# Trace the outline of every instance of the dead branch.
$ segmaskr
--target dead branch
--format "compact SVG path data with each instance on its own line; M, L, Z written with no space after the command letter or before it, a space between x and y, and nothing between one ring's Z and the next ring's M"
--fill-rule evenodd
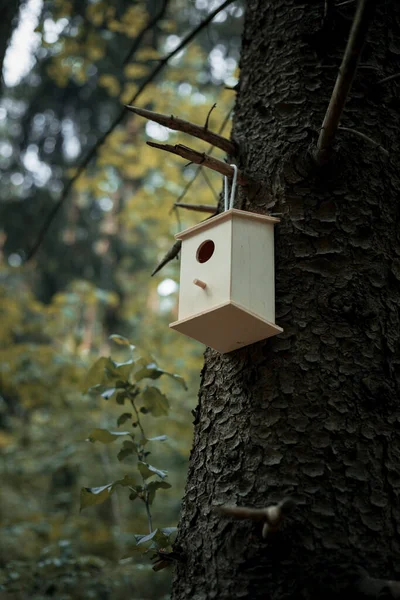
M26 263L33 258L40 246L50 226L66 200L74 184L81 176L97 153L99 149L105 142L113 131L122 121L126 113L124 106L119 114L110 125L108 129L99 137L93 146L86 155L77 169L74 176L67 183L59 199L47 216L32 247L27 253ZM147 87L157 76L164 68L174 56L190 43L196 36L201 31L223 10L235 0L225 0L220 6L208 14L206 18L186 36L182 40L175 49L168 54L162 59L158 63L141 84L139 88L129 101L128 104L132 105L139 97Z
M314 158L317 164L324 164L329 158L346 100L352 84L366 37L368 29L376 2L376 0L359 0L358 5L346 48L333 91L324 119L318 140Z
M395 74L388 76L376 82L375 86L381 85L388 82L392 81L399 78L400 77L400 73L395 73Z
M215 507L216 512L218 512L223 515L231 517L237 520L251 520L263 522L262 536L264 539L269 535L276 532L280 527L283 521L289 513L293 510L296 505L292 498L285 498L279 504L260 509L232 506L225 506Z
M179 240L174 243L174 244L169 250L166 254L162 260L153 271L150 276L153 276L165 266L165 265L176 257L177 257L180 251L182 242Z
M234 143L220 135L211 131L205 126L200 126L179 118L158 113L133 106L126 105L127 109L136 114L149 120L153 121L170 129L182 132L203 140L221 149L229 155L235 155L236 151L236 148ZM207 118L206 126L208 121L208 116Z
M176 201L176 203L182 201L188 191L201 171L202 169L202 165L198 166L196 171L193 177L186 185L184 189ZM224 120L221 125L218 132L220 134L222 133L226 125L229 120L232 110L232 108L231 108L224 119ZM213 151L214 146L210 146L209 153L209 155L211 155Z
M146 143L150 146L182 157L188 160L192 163L198 164L218 172L225 176L233 177L234 171L232 167L226 163L201 152L180 144L174 145L157 143L148 141ZM237 183L243 186L248 185L249 181L244 176L242 172L238 170Z
M211 205L204 205L188 204L179 202L175 202L174 207L200 212L213 213L211 214L215 215L217 211L217 207L215 207Z
M361 132L357 130L345 127L338 127L338 130L351 133L357 136L366 141L375 147L379 148L384 155L388 157L389 157L389 152L377 142L371 138Z

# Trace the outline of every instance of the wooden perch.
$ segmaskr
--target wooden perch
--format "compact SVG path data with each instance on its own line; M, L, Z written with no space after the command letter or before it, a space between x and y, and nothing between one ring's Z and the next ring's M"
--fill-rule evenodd
M211 131L207 128L207 120L205 126L203 127L173 116L169 116L133 106L126 105L127 109L140 116L160 124L170 129L182 132L203 140L224 151L229 155L234 156L237 150L235 144L226 138L218 134Z
M324 164L329 159L332 147L338 128L340 120L356 71L374 9L376 4L376 0L359 0L358 6L356 12L346 48L333 91L324 119L318 140L314 158L317 164Z
M286 516L293 510L296 505L292 498L285 498L279 504L260 509L232 506L225 506L215 507L215 510L220 513L238 520L253 520L263 522L262 536L265 540L271 533L275 533L280 527Z
M200 212L204 212L213 214L213 215L217 213L217 206L199 204L201 205L183 203L181 202L175 202L174 207Z
M157 143L148 141L147 144L152 147L169 152L182 157L188 160L192 163L198 164L218 172L227 177L233 177L234 171L230 165L206 154L195 150L180 144L174 145ZM244 176L241 171L238 170L237 177L237 183L243 186L248 185L249 181Z

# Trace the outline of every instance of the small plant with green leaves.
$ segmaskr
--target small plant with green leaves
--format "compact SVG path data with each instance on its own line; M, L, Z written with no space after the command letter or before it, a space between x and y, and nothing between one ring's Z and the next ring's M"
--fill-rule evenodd
M109 338L118 345L123 346L129 351L130 358L123 362L116 362L110 357L100 357L88 372L84 393L99 395L107 400L114 399L117 405L124 406L124 410L117 419L118 427L130 422L134 431L112 431L101 428L94 429L88 437L88 441L109 444L117 440L123 440L117 457L120 462L131 456L137 456L137 475L132 473L100 487L82 488L80 498L80 509L101 504L111 497L117 487L125 487L129 492L130 501L140 500L145 506L149 530L148 535L135 535L136 545L133 549L133 553L146 553L153 550L153 556L157 561L153 568L157 570L168 565L175 556L172 546L175 527L153 529L151 506L158 490L172 487L166 480L167 472L150 464L148 460L149 455L148 444L152 442L164 442L167 438L166 434L148 438L140 416L147 414L157 417L168 415L169 405L167 397L155 385L146 385L144 380L156 380L163 376L169 377L186 389L186 385L183 377L161 370L152 357L142 357L134 358L135 347L125 337L118 335L113 335Z

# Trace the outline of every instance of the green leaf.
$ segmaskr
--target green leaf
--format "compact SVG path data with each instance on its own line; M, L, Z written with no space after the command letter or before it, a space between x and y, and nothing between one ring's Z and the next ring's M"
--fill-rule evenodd
M163 441L167 440L168 436L166 435L161 435L159 436L154 437L150 438L147 438L147 441Z
M129 499L133 501L134 500L140 495L138 494L143 494L144 489L143 486L137 485L133 486L132 485L130 496L129 494Z
M121 391L117 393L116 398L116 403L120 405L124 405L125 401L129 396L127 392L125 391Z
M93 443L98 441L104 444L108 444L113 442L121 436L130 435L130 432L127 431L123 432L112 432L106 429L96 428L98 429L94 429L88 437L88 440Z
M173 379L178 383L185 389L187 389L186 383L182 377L176 374L170 373L159 368L156 363L152 362L144 366L135 373L134 377L137 382L145 378L149 378L155 380L163 375L167 375Z
M117 421L117 425L119 426L123 424L128 420L132 418L132 413L124 413L120 415Z
M140 538L140 539L137 543L138 547L140 545L142 545L152 540L157 534L159 530L157 529L156 528L153 532Z
M172 536L171 535L176 533L178 529L177 527L168 527L166 528L162 528L161 531L168 537Z
M118 345L128 346L132 351L135 347L135 346L131 344L129 340L125 337L117 334L113 334L109 336L110 341L111 340Z
M143 447L144 446L150 441L160 441L162 442L168 439L168 436L164 435L159 435L161 436L158 436L150 438L142 437L140 441L140 443Z
M101 504L107 500L113 492L115 488L119 485L124 486L132 486L136 485L136 481L131 477L126 475L124 478L111 483L104 486L93 488L82 488L80 496L80 511L87 507L96 505Z
M82 488L80 495L80 511L87 507L96 505L101 504L107 500L113 491L112 484L96 488Z
M156 474L157 475L163 479L167 476L167 472L162 470L157 469L151 465L148 464L141 461L139 461L138 464L138 469L144 480Z
M158 388L146 386L142 394L142 401L145 406L151 413L154 417L165 416L168 414L169 408L169 404L166 396L160 392Z
M122 449L119 451L117 456L118 460L119 461L120 461L124 460L127 456L132 455L132 454L137 452L137 448L135 444L132 442L128 441L124 441Z
M129 377L134 367L135 363L133 359L120 363L114 362L109 356L105 365L105 373L108 380L125 382Z
M147 484L148 497L148 501L150 505L151 505L154 499L157 490L160 489L168 489L172 487L170 484L164 481L152 481Z
M88 390L96 385L103 383L104 374L104 370L108 360L106 357L101 357L94 363L87 374L84 385L83 392L86 394Z

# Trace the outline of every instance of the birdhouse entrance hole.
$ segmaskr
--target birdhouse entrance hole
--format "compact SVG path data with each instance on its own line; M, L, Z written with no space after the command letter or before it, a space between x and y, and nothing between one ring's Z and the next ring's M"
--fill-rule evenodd
M212 256L214 252L215 249L215 245L213 241L209 239L201 243L197 250L196 254L196 258L199 263L204 263L208 261Z

